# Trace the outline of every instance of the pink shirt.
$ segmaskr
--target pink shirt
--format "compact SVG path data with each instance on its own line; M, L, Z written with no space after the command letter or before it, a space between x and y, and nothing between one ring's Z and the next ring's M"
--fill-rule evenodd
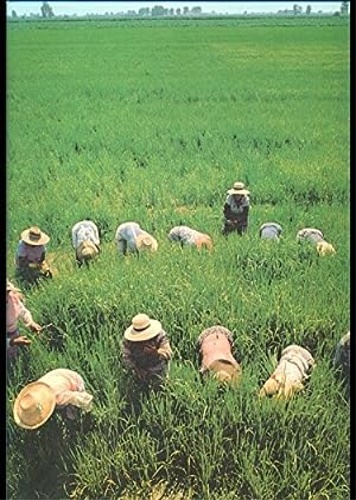
M45 383L51 387L55 393L57 406L62 406L73 405L87 410L93 398L93 396L86 392L83 379L77 372L68 369L60 368L50 371L43 376L38 380Z
M223 360L228 362L234 366L238 366L238 364L231 352L232 347L232 343L229 337L230 333L228 330L220 326L212 327L204 331L200 336L198 340L200 344L201 366L201 371L204 372L210 367L213 362Z
M18 295L12 292L8 292L7 296L6 311L6 329L7 333L11 333L17 330L19 318L23 320L25 325L28 326L33 321L32 316L29 310L25 307L23 303L18 296Z

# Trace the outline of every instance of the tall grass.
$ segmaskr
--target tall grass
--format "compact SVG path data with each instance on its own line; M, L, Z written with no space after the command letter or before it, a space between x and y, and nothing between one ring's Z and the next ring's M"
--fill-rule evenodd
M332 23L295 20L283 26L258 20L253 24L220 20L201 22L13 23L8 25L8 124L7 273L14 278L13 257L21 230L36 223L52 237L47 252L58 272L53 281L27 291L27 304L37 322L55 324L38 337L29 333L34 342L22 354L7 378L7 498L149 498L155 486L163 484L190 499L345 499L349 493L349 402L331 364L336 343L349 327L349 151L348 24L334 18ZM57 414L40 430L26 433L14 425L11 405L22 386L56 367L68 367L81 373L94 396L95 409L75 422L66 422ZM152 395L138 392L121 364L121 341L125 330L137 312L144 312L161 321L175 352L164 391ZM217 323L233 331L236 356L243 368L242 385L237 391L221 388L212 380L203 384L198 373L196 340L201 330ZM257 392L274 368L282 349L292 342L308 347L318 363L304 392L288 402L260 401ZM243 237L221 235L222 207L227 190L236 179L246 181L252 193L249 232ZM96 222L102 231L103 252L90 269L77 269L69 234L74 223L87 216ZM159 249L155 256L119 257L113 240L118 223L135 219L158 239ZM187 224L211 235L216 246L210 254L170 244L166 234L176 224ZM318 258L313 248L296 244L296 232L304 226L319 227L338 252L331 258ZM281 223L285 233L277 246L258 239L259 226L270 219Z

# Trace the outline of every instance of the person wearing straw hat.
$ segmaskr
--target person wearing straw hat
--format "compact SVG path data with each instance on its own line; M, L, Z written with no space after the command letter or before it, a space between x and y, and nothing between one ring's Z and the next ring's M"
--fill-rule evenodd
M154 252L158 250L158 243L154 237L140 227L139 223L133 222L126 222L119 225L115 234L115 239L119 253L125 255L128 253L135 253L137 255L143 251Z
M225 236L232 232L236 232L241 235L247 231L248 225L248 217L250 205L249 195L250 193L245 187L244 183L240 182L235 182L232 189L227 190L227 197L223 209L224 219L224 223L222 231Z
M18 325L19 321L22 320L25 326L32 331L37 333L41 331L42 327L33 320L31 312L24 306L24 297L19 289L14 286L9 280L7 280L6 291L6 325L7 347L7 358L9 362L13 361L17 356L18 352L18 346L22 346L31 344L31 340L24 335L20 335Z
M259 234L261 239L276 241L279 241L280 237L282 233L282 228L278 223L272 222L268 222L261 225L259 230Z
M19 276L32 283L37 281L39 277L52 278L52 273L48 264L45 259L46 255L46 244L50 241L50 237L40 230L39 226L33 226L21 232L21 238L18 245L15 261L16 265L16 270Z
M311 228L304 228L299 230L297 234L297 241L300 243L304 242L308 242L315 246L319 256L332 255L336 253L334 246L326 241L323 234L319 229Z
M68 419L75 419L77 407L86 412L91 411L93 396L86 391L83 378L76 372L68 369L60 368L50 371L36 381L25 386L18 395L14 403L13 410L14 419L17 425L28 430L35 430L47 422L55 410L62 410Z
M341 338L336 347L334 358L334 367L340 374L342 379L346 386L349 386L350 380L350 331L349 331Z
M275 396L278 398L288 398L304 388L304 382L309 376L310 371L314 368L315 362L310 352L306 349L297 345L290 345L282 351L280 360L275 370L260 390L260 397L271 396Z
M231 331L221 325L217 325L205 329L199 336L197 340L197 345L200 369L199 371L203 377L210 375L218 381L236 387L239 383L242 372L240 365L234 357L232 353L234 345Z
M211 238L209 235L200 232L187 226L176 226L171 229L167 237L173 242L179 242L183 248L183 246L192 246L196 247L199 251L203 248L212 249L213 245Z
M136 314L132 320L132 324L125 330L122 349L123 357L123 363L128 370L133 373L135 379L145 385L151 385L154 387L160 387L167 374L172 354L171 347L166 332L162 329L162 325L158 320L152 319L147 314Z
M84 262L88 266L89 261L97 257L101 250L100 247L100 237L98 228L94 222L90 220L82 220L75 224L72 229L72 245L76 253L76 262L80 268Z

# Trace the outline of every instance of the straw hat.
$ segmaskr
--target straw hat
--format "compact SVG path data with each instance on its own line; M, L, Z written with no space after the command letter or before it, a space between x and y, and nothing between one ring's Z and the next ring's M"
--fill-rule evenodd
M133 317L131 327L127 328L124 334L125 339L130 341L137 342L149 340L157 336L161 329L162 329L161 324L158 320L151 319L145 314L138 314Z
M228 190L227 192L228 194L247 195L251 193L246 189L245 188L245 184L241 182L235 182L232 189Z
M330 255L334 255L336 252L336 251L333 245L324 241L320 241L322 242L318 242L316 247L317 251L320 256Z
M19 292L21 291L17 288L7 279L6 287L6 291L15 292Z
M50 237L46 234L40 230L38 226L32 226L31 228L24 230L21 234L21 238L26 244L34 246L38 246L47 244L50 240Z
M45 423L50 417L54 411L56 406L56 399L55 394L51 387L43 382L37 381L27 385L21 390L16 399L14 404L13 411L15 421L21 428L32 430L36 429Z
M135 240L137 249L140 250L145 250L156 251L158 248L158 244L157 242L152 236L147 234L148 235L138 235Z
M80 260L88 260L92 259L97 256L99 252L98 248L93 242L89 240L84 240L79 246L76 251L77 257Z
M233 364L229 362L217 360L212 363L209 367L209 371L214 374L214 378L220 382L232 384L236 384L241 374L241 370L240 366Z

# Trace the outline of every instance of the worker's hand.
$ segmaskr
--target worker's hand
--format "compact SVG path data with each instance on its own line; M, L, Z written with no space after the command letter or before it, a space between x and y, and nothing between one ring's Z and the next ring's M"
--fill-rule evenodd
M32 322L29 326L30 330L34 332L38 333L42 330L42 326L41 326L38 324L34 322Z
M10 344L12 346L24 345L28 345L31 344L31 340L29 339L25 336L21 336L11 339Z
M38 263L30 262L29 264L28 262L28 267L33 270L38 270L40 269L40 265Z

